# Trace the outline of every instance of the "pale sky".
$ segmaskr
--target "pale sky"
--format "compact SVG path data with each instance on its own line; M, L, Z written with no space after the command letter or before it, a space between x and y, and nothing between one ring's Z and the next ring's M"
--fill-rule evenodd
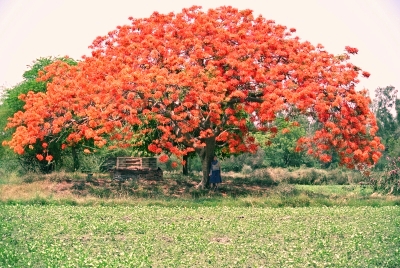
M303 41L309 41L315 45L322 43L328 52L335 54L343 53L345 45L360 49L358 55L352 56L351 62L372 74L369 79L361 78L358 89L368 88L371 93L378 87L394 86L400 91L400 0L233 0L171 0L167 1L155 0L137 1L133 0L0 0L0 87L11 87L22 81L22 75L36 58L67 55L75 59L81 59L81 55L90 55L88 47L96 37L105 35L119 25L129 24L128 17L142 18L150 16L155 10L161 13L178 12L193 5L202 6L204 10L221 6L228 5L241 9L252 9L257 17L260 13L265 19L274 19L276 23L297 29L296 35Z

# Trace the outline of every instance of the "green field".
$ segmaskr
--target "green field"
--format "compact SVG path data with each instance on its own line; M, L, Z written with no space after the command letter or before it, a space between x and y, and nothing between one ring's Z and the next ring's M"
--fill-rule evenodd
M196 208L148 206L94 206L12 205L1 204L0 209L0 267L400 267L400 206L366 207L251 208L239 207L200 207Z

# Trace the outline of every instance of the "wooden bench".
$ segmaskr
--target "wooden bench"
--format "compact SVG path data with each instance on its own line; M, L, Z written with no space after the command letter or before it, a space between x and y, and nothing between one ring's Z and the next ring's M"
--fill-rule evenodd
M113 174L113 179L122 180L133 179L137 179L141 178L151 180L161 180L163 177L163 173L161 169L157 167L157 158L151 157L117 157L115 167L111 171Z
M133 157L117 157L116 164L116 169L127 169L131 170L142 169L148 169L150 170L157 169L157 159L148 157L147 158Z

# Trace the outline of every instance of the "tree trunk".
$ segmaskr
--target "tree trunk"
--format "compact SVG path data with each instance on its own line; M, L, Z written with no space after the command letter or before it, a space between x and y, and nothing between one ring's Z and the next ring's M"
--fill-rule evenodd
M76 147L74 146L71 147L72 152L73 164L74 171L76 171L80 168L80 164L78 155L76 149Z
M183 166L183 175L188 175L189 167L188 169L189 165L189 159L188 155L184 155L183 158L183 159L185 162L185 164Z
M205 189L203 188L209 186L209 173L211 165L212 158L214 157L216 143L215 141L215 137L213 136L214 137L206 138L205 141L206 146L198 150L197 151L202 163L202 172L203 174L201 182L197 185L197 188Z

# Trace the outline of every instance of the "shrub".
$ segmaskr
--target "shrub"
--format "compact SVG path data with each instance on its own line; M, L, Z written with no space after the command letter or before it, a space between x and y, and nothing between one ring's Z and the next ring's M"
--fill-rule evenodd
M248 165L243 165L241 172L243 174L248 174L252 172L252 168Z
M379 179L373 177L369 180L373 186L375 191L380 191L389 194L396 194L396 195L400 194L400 157L395 158L387 157L386 160L387 160L387 164L384 171L382 175Z
M265 169L259 169L255 170L251 173L250 174L250 179L254 184L266 186L274 186L279 184L279 182L274 179L269 171L270 170L263 168Z
M327 178L327 182L330 184L335 184L342 185L349 184L349 177L340 170L336 169L330 171Z
M280 175L280 180L287 183L291 184L310 185L323 185L327 184L338 185L343 185L348 184L352 181L358 181L360 176L359 172L352 172L348 171L346 172L338 168L330 170L310 168L305 168L304 167L294 170L288 168L286 173Z
M310 185L317 184L321 184L325 181L324 176L324 174L320 171L318 171L313 168L299 168L301 169L293 170L289 169L290 173L286 175L283 179L284 182L291 184Z

